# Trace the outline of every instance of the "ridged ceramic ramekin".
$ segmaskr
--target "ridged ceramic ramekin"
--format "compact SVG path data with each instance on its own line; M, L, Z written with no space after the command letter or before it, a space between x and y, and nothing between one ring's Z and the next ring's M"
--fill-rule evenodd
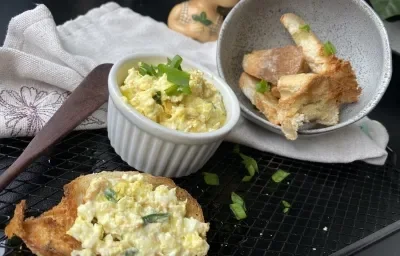
M166 63L167 57L172 58L172 54L140 53L129 56L115 63L109 74L108 86L110 95L108 105L108 136L112 146L120 157L131 166L140 171L158 176L173 177L179 177L186 176L197 171L209 160L225 137L232 129L238 121L240 114L239 104L235 94L223 80L204 68L190 61L183 57L182 69L187 70L196 69L204 72L204 77L218 89L222 96L227 113L227 118L224 126L217 130L205 133L188 133L174 130L163 126L149 119L138 112L130 105L122 101L122 95L119 88L127 76L129 69L137 65L140 61L152 64Z

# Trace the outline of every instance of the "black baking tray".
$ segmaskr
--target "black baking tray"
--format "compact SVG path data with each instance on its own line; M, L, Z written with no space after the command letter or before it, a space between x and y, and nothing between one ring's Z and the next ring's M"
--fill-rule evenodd
M387 256L396 256L400 255L400 220L393 223L369 235L352 244L347 246L330 255L332 256L372 256L376 255ZM393 169L387 173L394 178L399 175L398 169ZM394 165L396 165L397 157L392 151L392 160ZM388 150L391 151L390 147Z
M372 256L376 255L389 256L398 256L400 253L400 220L354 243L346 247L331 255L332 256L348 256L352 255L357 256Z
M176 183L187 190L198 200L211 227L207 237L210 247L209 255L278 255L286 256L305 255L329 255L395 222L400 220L400 183L399 170L389 161L385 166L376 166L358 162L347 164L321 164L295 160L241 146L241 152L257 159L260 171L249 184L241 182L246 170L237 154L233 153L234 144L223 143L206 165L198 172L188 177L175 179ZM4 235L4 228L11 217L16 203L23 199L27 200L28 216L36 216L60 202L63 193L62 186L80 175L106 170L128 170L132 168L122 161L110 145L105 128L100 130L74 132L33 164L0 194L0 255L29 255L29 250L18 241L8 241ZM9 138L0 140L0 170L4 170L18 157L29 142L31 138ZM230 197L232 190L244 197L248 211L248 219L236 221L229 209ZM218 173L220 180L220 186L205 185L201 171ZM277 185L270 178L277 169L283 169L291 173L287 179ZM289 212L284 214L282 200L288 201L291 205Z

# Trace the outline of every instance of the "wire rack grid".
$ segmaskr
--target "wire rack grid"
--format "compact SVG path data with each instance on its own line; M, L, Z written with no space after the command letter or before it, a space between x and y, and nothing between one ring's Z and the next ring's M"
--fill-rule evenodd
M210 223L210 230L207 236L210 247L209 255L266 255L271 256L328 255L400 219L400 177L398 169L389 164L382 166L374 166L359 162L348 164L320 164L295 160L241 146L241 152L256 159L260 170L250 183L240 181L247 172L238 155L233 152L233 144L224 142L206 165L197 173L184 178L175 179L176 183L190 192L202 206L206 220ZM0 251L5 255L30 255L29 250L19 241L7 240L4 234L4 228L12 216L16 203L23 199L27 199L27 216L37 216L58 203L63 195L62 187L78 176L104 170L128 170L132 169L115 153L109 143L106 130L98 130L74 132L57 145L45 156L40 158L25 171L0 194ZM29 138L0 139L0 169L4 170L18 157L29 142ZM229 208L231 192L235 192L245 199L248 217L240 222L235 219ZM220 181L220 186L209 186L203 181L202 171L217 173ZM279 168L291 173L283 182L276 183L270 178ZM288 212L284 213L283 200L289 202L291 206Z

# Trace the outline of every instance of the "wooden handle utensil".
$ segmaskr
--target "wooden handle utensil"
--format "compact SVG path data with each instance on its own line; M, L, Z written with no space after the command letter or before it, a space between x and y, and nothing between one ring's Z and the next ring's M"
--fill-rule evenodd
M76 89L72 93L45 125L36 135L22 153L10 167L0 175L0 191L2 191L27 167L50 147L52 146L74 129L91 114L108 101L108 74L113 64L101 64L92 70Z

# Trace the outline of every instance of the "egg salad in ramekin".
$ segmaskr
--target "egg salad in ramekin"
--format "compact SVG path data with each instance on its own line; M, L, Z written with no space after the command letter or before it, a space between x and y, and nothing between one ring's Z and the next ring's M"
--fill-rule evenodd
M155 186L145 180L143 174L131 175L124 174L119 178L108 178L101 176L91 181L84 197L84 203L77 208L77 218L67 234L81 242L82 249L73 251L71 255L75 256L118 255L129 256L133 255L138 256L163 255L176 256L180 255L185 256L201 256L207 254L209 246L206 240L206 233L209 229L209 224L201 222L193 217L187 217L187 198L184 202L177 199L176 188L170 188L165 185Z
M177 55L152 52L138 52L124 58L114 64L110 72L108 85L109 95L107 118L107 130L110 143L120 157L131 166L138 170L157 176L172 177L179 177L186 176L199 170L210 158L222 142L238 122L240 115L240 109L238 100L235 94L228 84L219 77L197 63Z
M164 64L152 65L142 62L136 67L129 69L128 74L123 84L120 88L123 96L123 100L131 105L142 114L155 122L172 129L187 132L209 132L218 129L224 125L226 118L226 112L221 94L218 91L210 82L205 79L202 72L198 70L193 70L189 72L183 71L181 67L182 58L177 54L175 57Z

